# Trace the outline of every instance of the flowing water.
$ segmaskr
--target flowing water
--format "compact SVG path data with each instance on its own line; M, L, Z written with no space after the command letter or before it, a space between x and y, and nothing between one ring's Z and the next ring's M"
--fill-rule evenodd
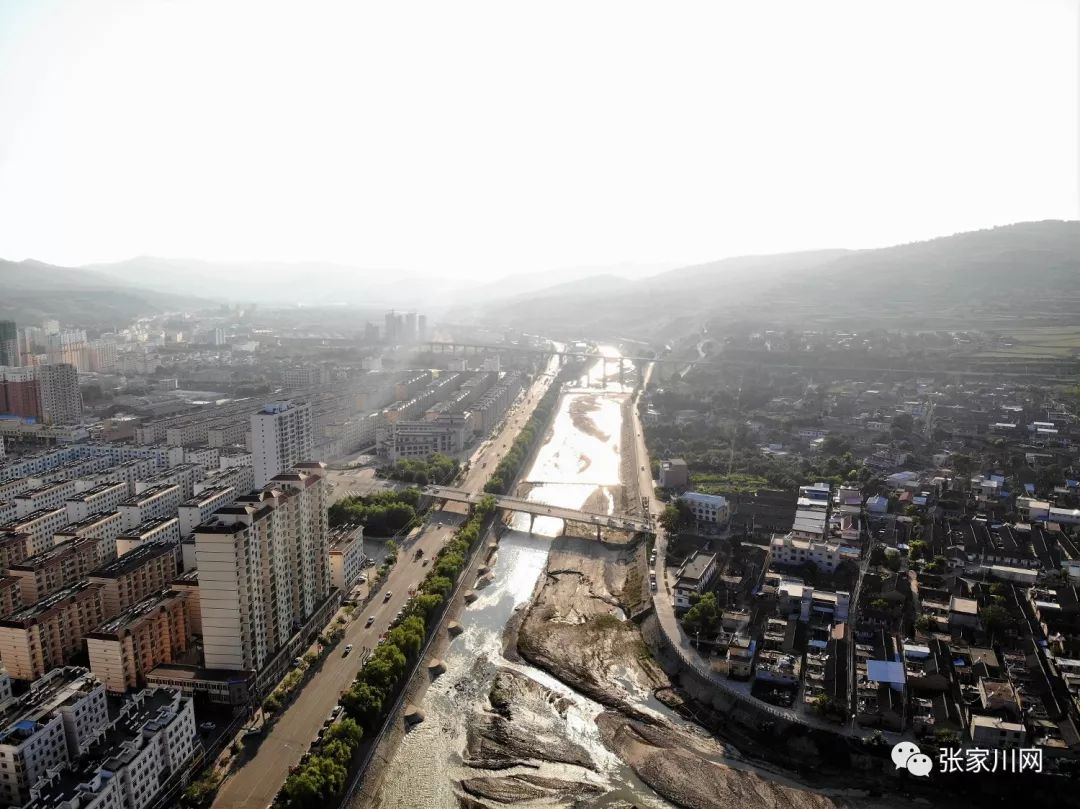
M502 654L504 629L517 610L525 607L545 566L552 539L563 531L561 519L537 516L530 535L528 515L515 515L511 528L500 538L493 581L480 591L480 598L466 608L460 620L466 630L451 643L444 659L448 670L428 688L421 706L428 718L406 734L388 767L375 806L423 809L459 806L454 783L464 777L514 774L514 769L493 773L462 766L469 716L486 708L491 685L498 667L512 669L571 701L564 720L551 729L587 750L597 766L596 771L565 764L544 764L537 774L600 785L607 791L589 804L598 807L631 804L660 807L669 806L637 778L634 773L602 744L594 719L604 709L531 665L506 660ZM524 480L530 484L529 500L579 509L600 492L612 509L613 501L606 488L620 484L621 403L630 392L631 373L627 369L625 386L619 383L619 366L615 363L604 364L598 361L562 396L549 440L543 445ZM638 689L642 708L666 711L645 689ZM601 347L605 356L618 357L616 349ZM628 688L634 686L629 675L621 680Z

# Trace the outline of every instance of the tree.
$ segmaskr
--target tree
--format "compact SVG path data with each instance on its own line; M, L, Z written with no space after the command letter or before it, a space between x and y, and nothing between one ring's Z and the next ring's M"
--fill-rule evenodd
M342 699L342 704L346 714L354 719L364 728L370 731L374 729L381 718L383 706L383 695L380 690L365 682L360 682L348 691Z
M1015 621L1011 614L1001 605L994 604L984 608L980 613L980 618L983 627L986 632L991 635L1010 630L1014 626Z
M931 632L937 627L934 621L929 615L921 615L915 622L915 628L920 631L927 633Z
M683 618L684 624L689 631L710 633L714 631L720 620L720 612L715 593L707 592L690 609Z
M363 729L357 722L350 718L345 718L334 724L326 734L326 739L331 741L335 740L339 740L345 743L350 749L354 749L359 744L363 737Z
M928 544L922 540L915 540L910 543L908 554L909 560L914 561L928 554L929 550Z
M688 504L679 499L666 506L659 519L664 530L670 534L675 534L692 524L694 520L693 514Z
M875 545L872 549L869 555L869 563L874 566L880 566L884 564L886 560L886 556L885 547L881 545Z
M894 433L911 433L914 425L914 420L912 415L907 413L897 413L892 420L892 429Z

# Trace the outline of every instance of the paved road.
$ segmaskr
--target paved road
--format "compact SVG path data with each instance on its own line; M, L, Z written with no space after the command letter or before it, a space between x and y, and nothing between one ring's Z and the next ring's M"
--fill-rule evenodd
M348 625L343 642L327 658L262 741L255 755L222 785L213 805L221 809L266 809L272 802L291 768L299 762L342 693L354 680L360 668L362 649L375 647L380 634L385 631L408 599L408 589L418 584L430 568L413 559L416 548L424 548L424 558L430 558L452 534L454 527L463 521L464 504L449 504L446 508L434 514L429 525L418 535L403 543L398 563L391 570L381 592L393 593L387 602L379 596ZM462 485L471 489L480 488L532 412L540 397L550 384L552 375L541 376L508 414L494 438L479 449ZM344 646L351 642L356 649L346 657L343 653ZM376 619L370 628L365 627L369 615Z

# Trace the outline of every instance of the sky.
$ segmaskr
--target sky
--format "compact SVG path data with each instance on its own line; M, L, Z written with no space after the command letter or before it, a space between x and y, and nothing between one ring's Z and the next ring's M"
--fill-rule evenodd
M1019 221L1078 218L1077 125L1080 23L1077 0L771 0L767 2L579 2L444 2L235 2L231 0L0 0L0 257L74 265L146 255L223 260L324 261L478 279L561 268L691 264L733 255L815 248L882 246Z

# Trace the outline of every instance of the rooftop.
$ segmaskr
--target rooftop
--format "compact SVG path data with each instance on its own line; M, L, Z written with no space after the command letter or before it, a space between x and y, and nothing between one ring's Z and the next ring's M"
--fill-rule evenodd
M91 575L91 579L101 579L118 578L145 564L150 560L170 554L174 556L178 553L179 545L172 542L156 541L142 544L111 562L95 570Z

